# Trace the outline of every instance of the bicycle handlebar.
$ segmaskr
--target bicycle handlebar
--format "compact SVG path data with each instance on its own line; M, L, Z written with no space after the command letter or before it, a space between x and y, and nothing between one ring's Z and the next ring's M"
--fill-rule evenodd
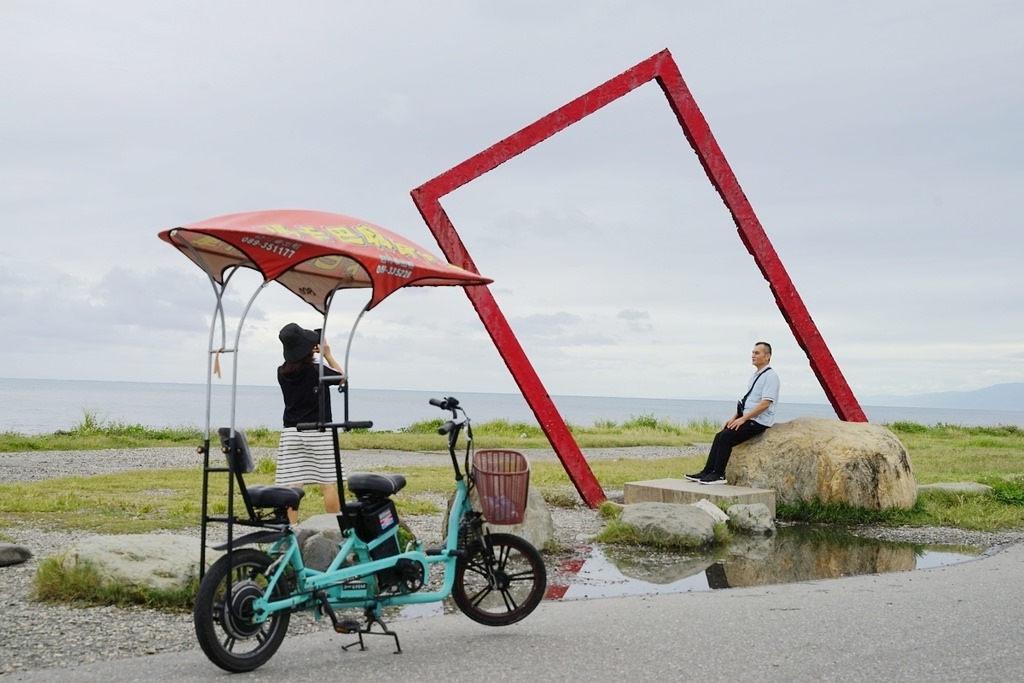
M457 420L449 420L437 428L437 434L450 434L455 431L459 430L469 424L469 420L463 419Z
M472 450L473 436L469 417L460 406L458 399L451 397L446 397L441 399L433 398L429 399L429 404L451 412L451 418L441 425L438 429L438 434L448 436L448 448L457 480L463 480L463 475L459 467L458 457L456 453L456 446L460 434L465 430L467 438L466 447L465 466L468 473L469 469L469 460ZM458 416L461 411L462 417Z
M299 431L311 431L315 430L320 431L336 428L345 431L349 431L355 429L370 429L373 425L373 421L347 421L343 422L321 423L316 422L298 423L295 428Z
M453 397L445 397L447 398L439 399L433 398L429 399L429 404L440 408L443 410L453 410L459 407L459 400Z

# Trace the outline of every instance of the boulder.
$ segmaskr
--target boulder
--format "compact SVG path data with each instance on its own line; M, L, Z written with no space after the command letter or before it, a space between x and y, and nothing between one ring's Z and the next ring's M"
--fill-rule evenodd
M32 552L27 547L9 543L0 543L0 567L15 565L25 562L32 557Z
M791 504L803 501L815 501L825 504L842 504L869 509L910 508L916 501L917 487L906 448L890 430L880 425L814 418L798 418L789 422L779 423L759 436L735 447L727 467L726 476L733 485L773 489L781 502Z
M143 588L170 591L186 589L192 579L198 579L200 544L195 537L167 534L135 534L131 535L101 535L88 537L70 548L62 557L62 566L69 571L80 565L93 567L98 573L102 582L123 584ZM207 550L207 563L212 563L221 554Z
M715 519L706 511L695 505L687 504L647 502L625 505L619 521L630 526L640 533L651 534L667 539L682 539L688 544L696 546L712 544L714 537L714 529Z

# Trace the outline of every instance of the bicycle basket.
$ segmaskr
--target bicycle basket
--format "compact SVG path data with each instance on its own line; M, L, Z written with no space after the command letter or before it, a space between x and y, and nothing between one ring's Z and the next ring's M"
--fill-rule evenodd
M485 518L489 523L503 525L519 524L523 521L527 500L530 470L527 458L521 452L505 449L483 449L473 454L472 475L478 491L481 509Z

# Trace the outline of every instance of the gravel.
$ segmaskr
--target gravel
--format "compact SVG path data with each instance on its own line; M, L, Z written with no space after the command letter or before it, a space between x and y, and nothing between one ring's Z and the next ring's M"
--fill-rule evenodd
M19 526L5 529L9 541L28 547L34 556L26 563L0 568L3 589L0 598L0 675L39 669L72 667L87 663L193 649L196 645L190 614L173 614L142 608L95 607L81 608L35 602L29 597L38 560L56 555L91 535L82 531L58 532ZM32 481L72 475L88 476L130 470L202 467L202 457L190 448L157 448L72 452L39 452L0 454L0 482ZM1024 532L984 533L945 528L863 528L857 534L876 539L925 544L968 545L990 547L1024 541ZM557 540L564 548L574 548L592 538L604 526L596 512L580 504L574 508L552 507ZM402 465L442 465L450 462L446 453L415 453L363 450L346 452L346 467L351 471L384 465L400 470ZM616 458L658 458L705 453L705 447L686 449L667 447L603 449L587 449L587 459ZM440 515L402 518L422 540L440 539ZM289 633L326 629L305 614L295 614ZM556 459L553 451L541 449L523 451L532 460ZM256 449L255 457L272 456L272 449ZM621 500L621 491L605 491L611 500ZM199 528L187 533L193 533L198 539Z
M9 541L29 548L34 556L25 563L0 568L0 675L38 669L71 667L92 662L193 649L197 646L190 614L174 614L142 608L94 607L80 608L36 602L29 597L38 561L61 553L91 534L82 531L66 532L48 531L19 525L3 530ZM202 467L202 456L189 447L64 452L56 451L0 454L0 482L28 482L68 476L91 476L123 471ZM404 466L449 464L448 454L363 450L345 452L346 468L351 471L387 465L399 471ZM603 527L597 514L582 504L573 509L551 508L559 541L564 547L573 547L582 539L590 538ZM403 516L402 520L426 543L440 540L440 515L423 516ZM293 615L288 633L321 630L327 627L303 612ZM531 460L554 459L553 450L525 450ZM652 449L644 452L649 458L678 454L679 449ZM607 449L590 457L622 457L622 450ZM254 448L254 458L273 457L273 449ZM173 532L195 535L198 543L199 529Z

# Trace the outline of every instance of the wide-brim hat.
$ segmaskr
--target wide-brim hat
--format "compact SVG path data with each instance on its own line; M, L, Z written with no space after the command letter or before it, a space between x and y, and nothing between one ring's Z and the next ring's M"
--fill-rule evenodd
M306 358L320 342L320 333L316 331L305 329L294 323L289 323L280 330L279 338L283 345L283 351L284 361L293 362Z

